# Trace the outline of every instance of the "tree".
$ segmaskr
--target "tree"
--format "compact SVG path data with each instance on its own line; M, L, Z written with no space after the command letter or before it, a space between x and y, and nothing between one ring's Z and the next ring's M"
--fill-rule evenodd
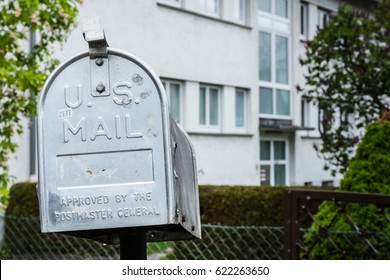
M376 119L384 109L389 108L390 94L390 0L381 0L371 15L366 12L354 10L345 4L341 4L338 13L331 18L317 34L313 40L307 43L305 57L300 60L301 65L307 68L306 82L304 87L297 86L297 91L319 107L321 117L320 129L321 144L314 147L321 157L325 159L325 169L331 169L332 176L338 172L345 173L349 160L355 152L355 148L362 136L363 128Z
M48 75L59 62L53 58L51 52L54 42L63 42L67 35L74 25L74 20L77 13L77 6L82 0L16 0L0 2L0 180L1 202L5 203L7 195L7 188L12 178L7 164L10 154L16 151L17 145L14 141L15 136L23 133L22 121L24 117L28 117L36 112L36 97ZM28 47L28 39L30 32L37 34L38 40L31 50Z

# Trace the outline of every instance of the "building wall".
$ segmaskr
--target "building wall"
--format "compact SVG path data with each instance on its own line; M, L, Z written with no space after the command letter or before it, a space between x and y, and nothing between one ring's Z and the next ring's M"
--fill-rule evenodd
M334 180L329 173L323 170L323 161L317 157L312 145L319 141L318 126L318 109L310 104L305 111L305 124L302 123L301 97L296 93L295 85L304 83L303 77L304 71L299 64L299 57L304 55L304 41L314 37L319 20L320 11L336 11L340 1L330 0L305 0L307 11L307 29L304 37L301 33L301 1L289 0L289 14L287 19L270 16L258 9L258 1L252 0L245 1L246 20L240 19L236 4L241 1L221 0L220 14L217 16L201 9L201 1L193 0L86 0L81 7L77 20L78 24L64 44L56 47L53 54L62 61L89 47L82 37L82 20L88 17L99 16L110 47L121 49L139 57L148 64L165 83L175 83L181 86L181 115L180 124L189 134L195 147L198 166L199 184L260 185L260 180L264 173L264 168L260 160L260 141L265 140L275 147L282 141L285 145L286 156L280 163L285 165L285 184L292 185L308 183L319 184ZM290 92L291 114L286 119L292 123L289 129L274 129L268 130L261 127L259 117L263 117L259 112L259 86L263 85L259 79L259 30L285 35L288 39L288 61L289 81L286 87ZM200 90L201 86L211 86L219 89L219 126L200 125ZM28 172L19 172L19 165L28 166L28 134L21 139L21 149L18 156L19 161L11 161L12 169L20 181L28 179ZM236 89L245 91L245 126L236 127Z

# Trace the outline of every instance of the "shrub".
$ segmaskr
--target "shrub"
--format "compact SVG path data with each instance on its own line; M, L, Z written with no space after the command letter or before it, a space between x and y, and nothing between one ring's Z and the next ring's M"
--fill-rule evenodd
M38 200L37 196L36 183L31 183L28 182L24 183L20 183L13 185L10 191L10 198L9 203L6 209L6 216L16 216L27 217L31 216L38 217L39 215L39 207Z
M317 223L313 223L310 232L304 236L304 243L306 247L306 257L314 259L338 259L342 258L355 259L367 259L384 257L374 248L380 248L380 252L390 252L390 224L385 215L389 215L388 209L384 210L373 205L366 205L355 203L350 203L344 206L330 201L323 203L315 217ZM365 134L357 149L355 156L351 160L340 186L340 190L356 192L390 194L390 140L390 122L386 121L382 123L374 123L368 126Z

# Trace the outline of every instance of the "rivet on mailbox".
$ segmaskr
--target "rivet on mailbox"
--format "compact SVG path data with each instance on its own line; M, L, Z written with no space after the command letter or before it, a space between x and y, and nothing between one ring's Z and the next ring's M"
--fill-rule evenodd
M104 33L96 19L90 19L84 25L84 37L89 45L89 50L76 55L63 63L48 78L40 96L38 108L38 144L39 164L38 191L42 232L60 232L92 239L111 244L118 243L121 230L146 232L146 241L162 241L201 238L201 232L195 154L188 136L170 117L166 94L160 80L146 64L133 55L108 47Z

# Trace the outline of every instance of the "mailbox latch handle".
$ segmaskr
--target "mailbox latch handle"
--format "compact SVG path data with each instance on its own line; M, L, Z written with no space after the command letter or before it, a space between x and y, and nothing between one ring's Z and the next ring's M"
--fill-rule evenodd
M83 25L83 34L84 38L88 43L89 47L90 59L101 58L107 58L108 56L107 50L108 44L106 40L104 31L101 26L100 21L100 17L92 17L84 20Z

